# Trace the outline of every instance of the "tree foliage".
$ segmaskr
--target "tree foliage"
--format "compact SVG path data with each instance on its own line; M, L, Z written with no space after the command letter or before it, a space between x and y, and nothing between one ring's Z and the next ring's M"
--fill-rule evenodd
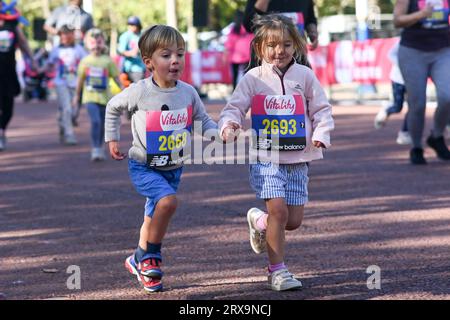
M120 33L126 30L126 21L129 15L135 15L139 16L144 26L148 26L157 23L165 23L166 18L165 5L165 0L137 0L133 1L113 0L93 0L94 9L93 13L95 24L102 29L108 34L113 30ZM209 26L201 30L221 30L231 22L237 9L244 10L247 0L209 0ZM19 0L19 8L25 17L32 22L35 17L45 17L46 8L51 10L67 2L67 0ZM319 17L337 14L354 14L355 10L355 0L315 0L317 11ZM188 22L192 15L193 0L177 0L178 29L183 32L187 31ZM392 13L393 7L395 0L367 0L371 3L376 4L381 8L381 13Z

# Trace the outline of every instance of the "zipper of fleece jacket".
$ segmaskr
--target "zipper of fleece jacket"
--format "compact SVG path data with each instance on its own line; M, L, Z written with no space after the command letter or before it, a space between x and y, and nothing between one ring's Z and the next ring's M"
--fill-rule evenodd
M285 88L283 78L284 80L284 74L282 75L277 74L279 77L281 82L282 88L282 93L283 95L287 94L285 92Z

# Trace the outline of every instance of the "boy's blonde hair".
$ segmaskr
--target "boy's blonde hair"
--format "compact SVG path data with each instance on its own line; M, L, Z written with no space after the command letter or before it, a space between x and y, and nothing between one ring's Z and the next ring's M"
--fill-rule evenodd
M299 32L296 26L290 18L280 14L270 14L268 15L256 15L253 21L255 33L254 39L252 41L252 47L257 59L257 65L261 65L264 50L263 46L269 39L282 40L286 32L293 39L293 45L295 50L294 57L297 63L310 67L307 57L307 44L306 40Z
M166 48L176 43L180 47L185 48L185 42L182 36L179 31L172 27L164 25L155 25L143 31L138 43L139 48L142 58L146 57L150 58L155 51L160 48Z

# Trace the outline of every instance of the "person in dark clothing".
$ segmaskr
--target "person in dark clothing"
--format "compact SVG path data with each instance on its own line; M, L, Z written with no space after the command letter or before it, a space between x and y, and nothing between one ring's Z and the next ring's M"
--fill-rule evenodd
M318 43L317 20L314 11L314 4L313 0L248 0L245 8L243 24L246 30L255 33L253 19L258 15L263 15L273 13L279 13L290 17L296 25L298 30L305 38L309 38L310 42L308 49L313 50L317 49ZM251 60L245 72L257 66L252 46L251 51ZM302 61L296 61L300 64L311 67L306 55L302 56Z
M400 69L403 76L408 94L408 104L409 108L408 119L408 130L411 136L413 145L410 151L410 163L417 165L423 165L427 163L423 155L422 138L425 122L427 78L431 78L435 85L438 105L434 113L433 128L426 142L436 153L439 159L450 161L450 152L445 142L444 133L450 114L450 94L449 90L450 76L448 69L450 62L449 12L450 0L397 0L394 10L394 23L396 27L403 28L398 55Z
M37 66L25 37L18 25L18 17L13 17L3 10L5 3L0 0L0 89L0 151L4 151L6 144L6 140L5 131L13 115L14 99L20 92L20 86L16 69L16 61L15 54L16 46L20 48L23 54L31 60L33 68L37 70Z
M314 11L314 4L313 0L248 0L246 6L244 17L244 26L248 32L253 32L253 19L255 14L262 15L270 13L281 13L293 18L293 19L301 33L306 33L310 41L309 49L312 50L317 49L318 43L317 20Z

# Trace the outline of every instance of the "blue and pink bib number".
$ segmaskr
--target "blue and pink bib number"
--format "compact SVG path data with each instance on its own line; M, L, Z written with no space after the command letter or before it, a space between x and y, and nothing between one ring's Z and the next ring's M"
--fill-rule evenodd
M59 76L60 78L65 80L72 84L76 81L76 77L77 67L79 60L72 53L72 56L62 55L58 60L58 64L59 66L58 70Z
M448 0L418 0L418 6L419 10L424 9L430 3L433 7L433 12L431 17L422 20L422 27L425 28L430 29L445 28L449 26L449 5Z
M190 157L191 132L192 122L192 106L181 109L165 111L146 111L146 132L147 154L147 165L151 167L166 167L180 164Z
M251 110L251 114L253 134L253 148L264 150L291 151L300 151L306 148L305 110L303 100L300 95L257 95L252 98Z
M89 91L103 91L107 89L108 73L107 69L99 67L88 67L86 71L86 86Z
M286 12L281 14L291 19L297 27L297 28L302 35L303 33L305 28L304 27L304 16L302 12Z

